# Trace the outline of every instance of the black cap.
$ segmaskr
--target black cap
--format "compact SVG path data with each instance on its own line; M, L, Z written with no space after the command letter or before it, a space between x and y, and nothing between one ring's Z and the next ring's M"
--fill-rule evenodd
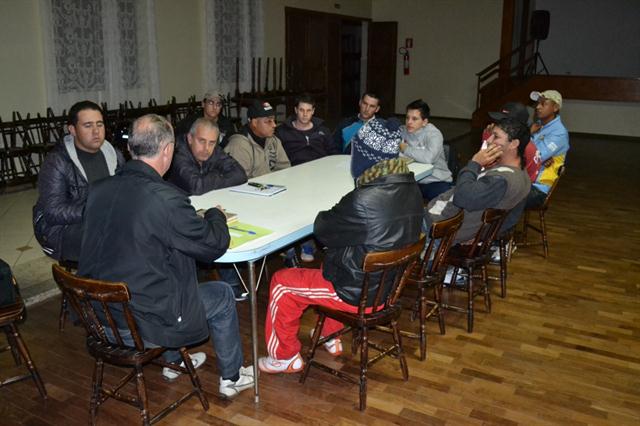
M249 119L265 117L275 116L275 110L268 102L262 101L255 101L248 109L247 115Z
M499 112L489 112L488 114L493 120L498 121L504 118L508 117L513 118L527 125L528 125L529 113L525 105L521 103L517 102L509 102L504 104Z

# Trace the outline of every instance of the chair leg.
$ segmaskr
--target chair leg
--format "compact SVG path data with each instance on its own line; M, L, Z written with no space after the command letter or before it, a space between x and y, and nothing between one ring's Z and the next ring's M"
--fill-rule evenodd
M442 309L442 300L443 284L441 281L434 286L434 299L437 305L438 317L439 326L441 335L445 335L446 331L445 328L445 324L444 309Z
M492 312L491 311L491 297L489 289L489 284L488 273L486 265L483 265L481 268L482 279L484 298L485 308L488 313Z
M473 296L474 292L473 287L473 267L468 270L467 282L468 300L467 314L468 320L468 333L472 333L473 331L474 314L473 309Z
M188 372L194 389L197 393L200 401L204 410L204 411L208 411L209 407L208 401L202 390L201 384L198 376L192 363L189 355L185 347L181 347L179 351L181 355L184 364Z
M318 317L312 338L311 345L307 355L307 357L304 368L299 380L300 384L304 383L308 375L311 365L312 360L313 360L318 343L325 320L325 315L321 313Z
M97 421L97 414L99 406L101 402L102 394L102 385L104 365L103 361L97 358L95 361L93 377L93 386L91 399L90 406L90 421L92 425L95 425Z
M20 366L22 364L22 360L14 335L9 326L5 326L3 329L6 335L7 340L9 348L14 359L16 366Z
M544 257L547 258L548 256L548 241L545 222L544 211L545 210L541 210L539 213L542 238L543 247L544 253Z
M143 425L150 425L149 412L147 391L143 373L143 369L141 365L136 365L136 387L138 395L138 402L140 410L140 413Z
M426 331L427 302L425 294L426 290L424 286L425 285L421 285L419 291L419 304L420 326L420 360L422 361L426 359L426 338L427 340ZM396 331L394 327L394 340Z
M360 356L360 370L359 393L359 407L360 411L364 411L366 409L367 387L367 380L368 358L368 331L366 327L361 329Z
M36 367L31 358L27 347L20 335L17 327L13 322L9 326L11 330L12 338L14 341L21 356L24 360L26 366L29 371L42 398L46 400L47 399L47 395L45 387L39 374Z
M64 293L63 292L62 296L60 308L59 321L59 331L62 332L64 331L67 314L68 302L66 297Z
M397 355L400 362L401 369L403 376L403 380L407 381L409 377L407 364L405 356L402 345L402 341L397 322L393 321L391 324L391 326L393 333L394 342L397 347Z
M506 241L502 238L499 245L500 247L500 273L501 293L501 297L504 298L506 297L507 269L512 244L511 240ZM506 245L509 244L509 250L507 250Z

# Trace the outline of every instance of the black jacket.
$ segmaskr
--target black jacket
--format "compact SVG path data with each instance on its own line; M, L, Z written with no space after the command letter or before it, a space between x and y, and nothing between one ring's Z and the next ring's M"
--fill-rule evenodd
M293 126L293 122L297 119L294 115L284 121L276 130L276 136L280 139L290 161L292 166L300 164L326 156L340 153L332 138L331 133L327 127L323 125L323 120L315 117L312 118L313 127L305 131L299 130Z
M323 265L323 276L333 284L339 297L344 301L352 305L358 305L360 298L364 274L362 270L365 255L369 252L383 251L402 247L419 241L423 210L422 196L412 173L407 174L394 174L380 177L369 183L360 186L346 195L330 210L318 213L314 225L315 237L328 248ZM368 299L371 303L377 287L371 286Z
M131 306L143 339L161 346L178 347L197 343L207 338L209 333L203 305L199 294L195 260L210 263L227 251L230 239L224 214L216 208L207 211L203 220L198 216L185 193L163 179L156 171L142 161L132 160L114 177L100 181L92 189L88 198L83 225L83 239L78 272L81 276L112 281L122 281L128 284L132 296Z
M81 164L78 159L72 136L67 136L64 140L58 143L46 157L39 172L38 185L39 197L33 209L33 221L34 233L44 252L55 259L60 260L62 244L62 234L65 227L69 225L81 223L89 188L88 182ZM101 149L107 163L110 174L113 175L124 163L124 158L120 152L105 141Z
M186 117L177 124L174 133L176 142L186 142L186 135L190 130L193 123L199 118L204 117L202 109L198 109L196 112ZM219 144L223 149L228 142L229 137L236 133L237 133L235 125L226 117L221 114L219 114L217 123L220 133Z
M219 145L216 146L210 158L201 165L197 161L192 154L188 144L179 142L172 163L170 176L169 180L188 193L194 195L199 195L213 190L241 184L247 181L246 173L239 163L223 151Z

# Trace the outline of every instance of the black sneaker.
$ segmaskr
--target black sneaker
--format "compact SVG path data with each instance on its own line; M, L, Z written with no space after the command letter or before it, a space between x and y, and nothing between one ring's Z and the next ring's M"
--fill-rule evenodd
M292 257L285 257L284 262L285 266L288 268L298 268L300 267L299 262L296 255Z
M241 285L237 285L239 286L233 286L231 287L233 291L235 300L237 302L242 302L248 300L248 294Z

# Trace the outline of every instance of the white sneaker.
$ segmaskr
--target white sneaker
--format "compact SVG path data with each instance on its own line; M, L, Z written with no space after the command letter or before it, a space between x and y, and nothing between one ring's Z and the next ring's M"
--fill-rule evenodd
M236 381L226 380L221 377L219 380L219 393L228 398L234 397L244 390L251 388L254 384L254 374L252 365L245 367L240 367L239 372L240 378Z
M336 357L342 354L343 350L342 344L340 338L334 338L324 343L324 347L327 352L333 356ZM310 329L310 338L313 338L313 333L314 335L315 328Z
M295 356L290 359L284 360L280 360L270 357L272 356L262 357L258 358L258 364L261 371L266 373L273 374L284 373L288 374L292 373L296 373L300 371L304 368L304 362L299 352Z
M180 371L174 370L168 367L163 367L162 374L163 378L167 381L172 381L178 378L182 374ZM189 354L193 365L196 369L203 365L206 359L206 354L203 352L196 352L198 353ZM184 361L179 366L184 368L185 366Z

